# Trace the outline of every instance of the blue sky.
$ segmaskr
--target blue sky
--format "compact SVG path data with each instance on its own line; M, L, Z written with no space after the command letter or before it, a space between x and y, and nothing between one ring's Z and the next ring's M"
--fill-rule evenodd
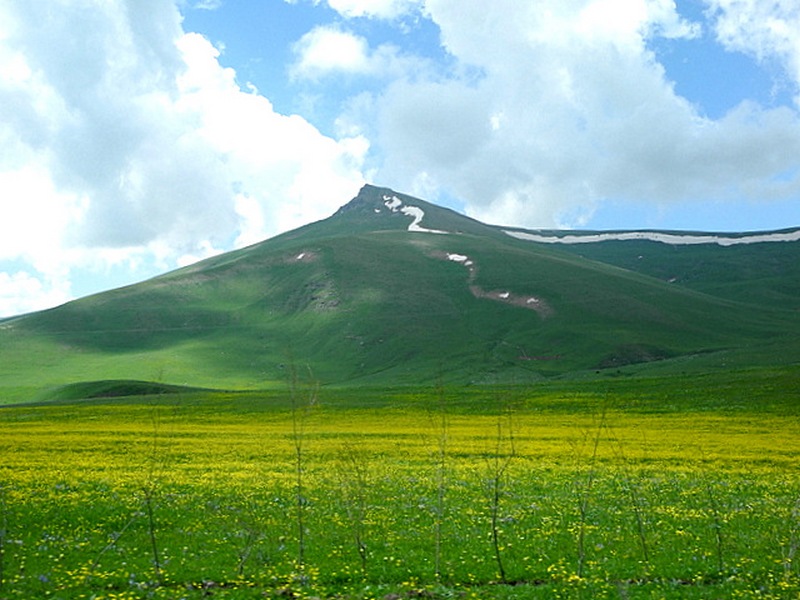
M800 226L800 5L794 0L494 0L490 3L464 0L69 0L54 3L0 1L0 317L53 306L73 298L134 282L329 216L367 181L450 206L487 222L537 228L751 231Z

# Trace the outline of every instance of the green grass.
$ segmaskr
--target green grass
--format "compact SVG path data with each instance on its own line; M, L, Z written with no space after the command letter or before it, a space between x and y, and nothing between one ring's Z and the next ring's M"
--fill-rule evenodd
M364 598L789 598L800 594L800 574L789 558L800 545L798 457L800 453L800 392L796 370L769 369L711 374L696 378L611 378L604 384L561 381L538 386L350 388L322 388L315 406L296 415L303 420L302 498L296 486L291 391L190 392L31 405L0 409L0 546L3 552L0 598ZM507 580L501 582L491 542L493 460L513 450L497 503L500 549ZM298 564L297 501L304 511L305 553ZM434 568L434 535L441 517L441 566L438 578ZM363 561L354 536L357 530L366 550ZM446 428L443 463L440 459L442 422ZM153 538L161 567L154 569ZM442 515L436 502L443 484ZM155 520L149 525L147 497Z
M39 402L70 402L78 400L83 400L117 398L126 398L142 396L153 396L183 394L199 391L188 387L163 384L155 382L128 380L106 380L75 383L62 386L48 390L39 398Z
M639 241L611 242L596 244L562 245L560 250L633 271L645 274L663 281L731 300L792 310L800 309L800 265L790 244L778 243L765 243L724 247L713 244L694 246L673 246L655 242Z

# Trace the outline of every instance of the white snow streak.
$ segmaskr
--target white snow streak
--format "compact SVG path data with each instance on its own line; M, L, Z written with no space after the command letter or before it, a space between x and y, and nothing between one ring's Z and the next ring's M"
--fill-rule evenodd
M467 266L471 265L472 263L467 256L454 253L447 253L447 259L454 262L463 263Z
M383 197L385 206L394 212L396 212L399 207L402 206L402 201L395 196L393 197L385 196Z
M738 237L706 234L700 235L667 233L647 231L639 231L577 235L572 234L560 236L554 235L545 235L521 231L503 230L509 236L528 241L553 244L577 244L610 241L652 241L672 245L683 245L716 244L722 246L727 246L768 242L789 242L800 241L800 230L776 233L746 234Z
M419 226L424 216L424 212L421 208L414 206L403 206L403 202L396 196L389 197L384 195L383 198L385 206L393 212L400 212L405 215L413 217L413 221L408 227L408 231L441 234L448 234L449 232L439 230L429 229Z

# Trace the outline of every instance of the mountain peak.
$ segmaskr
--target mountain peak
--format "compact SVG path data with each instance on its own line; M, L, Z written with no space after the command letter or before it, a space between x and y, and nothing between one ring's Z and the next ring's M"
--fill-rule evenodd
M434 233L443 234L449 231L431 229L422 225L423 220L430 212L445 210L430 204L422 200L405 195L388 188L365 184L361 189L356 197L339 209L334 216L343 216L364 223L365 221L381 229L388 228L392 229L401 228L416 232Z
M336 214L344 214L353 211L365 211L383 210L386 206L386 202L393 197L403 197L419 203L424 202L417 199L412 199L389 188L376 186L371 184L365 184L354 198L340 208Z
M451 234L474 233L485 235L499 235L495 229L452 210L388 188L365 184L354 199L343 206L335 213L334 217L344 217L350 224L377 230L406 230L412 232L434 234Z

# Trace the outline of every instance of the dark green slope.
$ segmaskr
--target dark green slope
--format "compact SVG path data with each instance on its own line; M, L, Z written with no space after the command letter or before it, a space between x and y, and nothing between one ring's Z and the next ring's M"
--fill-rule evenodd
M723 298L779 309L800 310L800 241L788 242L770 242L725 246L711 243L694 245L673 245L652 241L634 241L630 240L580 244L565 244L557 246L561 251L647 275L673 284ZM794 229L774 233L792 233Z
M385 189L366 186L357 198L329 218L236 252L228 253L134 286L126 287L6 322L0 330L0 376L7 389L29 390L95 379L155 380L165 383L204 387L256 387L286 380L288 365L307 366L322 383L376 383L522 381L583 371L617 369L630 364L650 365L682 357L714 357L738 352L766 364L776 352L785 360L797 360L794 341L799 329L796 313L775 309L752 310L750 305L663 281L661 277L578 256L559 248L519 241L494 228L433 205ZM420 231L408 231L421 211Z

